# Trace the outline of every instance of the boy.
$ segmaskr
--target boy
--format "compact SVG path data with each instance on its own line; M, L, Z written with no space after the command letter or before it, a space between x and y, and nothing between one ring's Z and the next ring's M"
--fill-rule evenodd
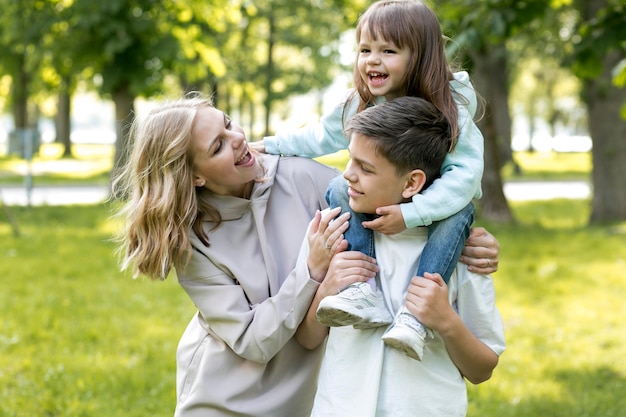
M414 316L432 331L432 340L426 345L423 360L416 361L397 351L385 347L385 327L357 330L350 326L330 328L313 411L313 416L466 415L467 397L464 378L475 384L489 379L505 346L501 317L495 305L495 291L490 277L471 273L459 263L447 286L438 274L425 274L425 278L412 276L427 238L427 228L416 227L395 235L374 234L380 284L387 309L398 315ZM441 164L449 146L450 128L444 116L429 102L415 97L400 97L365 110L350 120L347 131L350 136L350 161L344 173L349 186L350 207L357 212L374 213L377 207L408 201L438 177Z

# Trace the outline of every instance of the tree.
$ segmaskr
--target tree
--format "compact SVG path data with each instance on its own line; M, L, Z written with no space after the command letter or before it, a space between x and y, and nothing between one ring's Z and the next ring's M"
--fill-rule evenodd
M2 30L0 34L0 43L3 51L0 57L0 71L5 74L9 74L12 79L10 104L12 105L14 120L14 128L22 129L36 125L33 115L29 115L29 98L31 93L30 88L32 82L37 73L41 59L41 52L39 46L47 23L46 19L50 16L49 8L50 3L32 0L17 1L7 0L0 0L0 6L3 11L0 20Z
M626 187L623 180L626 176L626 89L617 86L620 77L624 77L626 65L626 47L624 43L626 36L626 8L622 0L579 0L575 5L579 15L577 29L569 39L573 48L572 55L566 63L572 64L574 73L583 82L583 97L588 109L589 132L593 143L592 159L593 163L592 181L593 187L592 208L590 222L595 223L626 220Z
M259 99L263 101L265 134L271 133L270 118L274 104L295 95L322 88L330 84L340 67L338 48L341 33L354 24L357 9L361 2L337 0L264 0L252 2L243 1L241 5L241 18L237 32L232 34L225 45L223 56L228 72L218 80L224 89L237 96L242 112L246 103Z
M134 104L136 98L142 96L149 97L162 91L167 74L171 72L176 60L182 57L180 40L177 36L181 23L179 19L185 20L191 4L199 1L189 0L185 1L121 0L110 0L106 2L94 2L90 0L76 0L71 7L73 13L77 18L70 34L81 39L81 54L91 61L96 74L94 83L102 96L111 98L115 105L117 138L113 174L124 163L129 136L128 128L135 117ZM202 63L211 67L211 61ZM210 3L204 2L208 7Z
M506 43L517 34L520 28L541 16L546 6L544 1L534 0L522 2L507 0L495 0L480 3L470 0L454 0L441 5L443 27L446 32L454 34L449 50L451 55L456 54L469 61L473 83L486 102L485 114L478 125L482 132L485 140L485 170L483 176L482 216L495 222L512 222L513 217L504 194L501 176L501 167L505 160L511 159L511 117L509 109L509 91L511 79L509 69L509 54Z

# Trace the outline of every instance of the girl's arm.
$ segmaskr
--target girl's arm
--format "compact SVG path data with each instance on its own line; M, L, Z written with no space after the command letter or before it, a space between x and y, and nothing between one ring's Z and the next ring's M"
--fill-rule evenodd
M347 148L348 144L348 139L343 135L344 125L344 117L347 122L351 114L352 116L356 110L357 100L353 100L348 102L346 98L331 111L322 117L319 123L310 123L299 129L277 133L275 136L270 136L263 139L262 145L255 145L255 148L262 149L269 154L292 155L302 156L312 158L336 152ZM348 107L344 115L344 108L347 104Z
M471 202L473 198L478 198L482 195L481 186L481 181L484 165L484 141L481 133L473 121L467 109L463 106L459 106L459 135L457 144L454 151L447 154L442 167L442 176L437 179L423 192L413 196L412 203L405 203L400 206L405 223L408 228L419 226L429 226L432 222L447 218L461 210Z

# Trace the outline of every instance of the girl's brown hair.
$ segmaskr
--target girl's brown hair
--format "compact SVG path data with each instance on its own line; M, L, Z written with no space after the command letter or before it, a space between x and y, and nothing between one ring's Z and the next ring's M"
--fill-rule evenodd
M452 139L450 151L454 148L458 134L458 110L452 95L450 84L453 74L445 54L445 42L438 19L431 9L419 1L405 0L384 0L373 3L360 18L356 30L357 45L365 29L374 40L381 38L393 43L400 48L409 48L411 55L410 63L405 72L404 85L404 95L420 97L432 103L442 112L449 122L452 130ZM357 113L374 104L376 99L369 90L359 73L357 64L354 73L355 92L360 96ZM465 100L462 96L458 100Z

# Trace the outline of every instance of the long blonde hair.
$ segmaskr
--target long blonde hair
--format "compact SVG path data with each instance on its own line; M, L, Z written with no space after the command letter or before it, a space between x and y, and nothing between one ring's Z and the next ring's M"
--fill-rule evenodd
M445 116L450 124L452 131L451 149L453 149L458 135L458 110L453 98L450 83L453 78L453 74L445 54L445 42L437 16L429 7L419 1L409 0L382 0L372 4L359 19L356 30L356 39L358 43L365 28L373 39L381 38L392 42L400 48L409 48L411 55L410 62L405 74L403 95L419 97L425 99L435 105ZM360 76L358 66L355 65L354 72L355 96L359 95L359 104L357 113L374 104L376 99Z
M128 198L118 214L124 224L116 239L120 244L119 252L122 257L122 270L132 270L134 277L143 274L153 279L165 279L173 267L184 267L191 253L190 232L194 231L208 247L208 238L201 226L203 220L211 220L218 226L222 220L217 209L206 202L207 189L194 187L193 155L189 154L194 120L199 107L213 107L210 100L197 97L191 97L165 103L151 111L143 121L136 120L131 129L130 153L126 164L113 183L113 194Z

